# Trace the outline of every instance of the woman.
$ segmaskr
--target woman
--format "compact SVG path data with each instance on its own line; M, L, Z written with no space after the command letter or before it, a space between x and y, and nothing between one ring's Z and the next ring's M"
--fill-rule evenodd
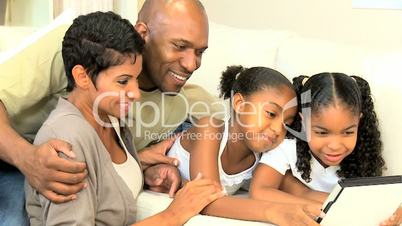
M86 188L79 192L73 201L62 204L56 204L51 202L26 183L26 205L31 225L130 225L135 223L136 204L135 200L142 188L143 182L143 177L140 163L133 147L132 140L125 123L132 102L139 99L140 95L137 79L142 67L142 58L141 54L144 42L128 21L113 13L96 12L76 18L64 36L62 52L68 82L67 91L72 91L67 99L60 98L56 108L42 126L35 139L35 145L54 138L65 140L70 143L77 159L86 162L88 171L88 176L86 180ZM199 175L196 180L187 184L179 191L171 204L166 210L134 225L181 225L211 202L222 196L220 186L210 180L201 179ZM67 157L61 153L60 157Z

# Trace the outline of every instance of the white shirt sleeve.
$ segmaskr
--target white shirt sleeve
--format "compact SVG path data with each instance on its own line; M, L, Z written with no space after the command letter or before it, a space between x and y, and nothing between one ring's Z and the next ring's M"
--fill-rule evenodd
M294 155L296 148L296 141L292 139L285 139L279 146L272 150L268 151L264 153L263 154L259 162L267 165L273 168L277 171L283 175L285 174L288 169L290 169L295 153Z

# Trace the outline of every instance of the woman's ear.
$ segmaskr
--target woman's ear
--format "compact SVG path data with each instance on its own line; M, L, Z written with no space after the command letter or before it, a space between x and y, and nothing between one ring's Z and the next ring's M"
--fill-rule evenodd
M145 41L147 41L149 32L148 27L145 23L141 22L137 22L135 26L134 27L135 29Z
M232 103L232 107L234 111L234 112L238 113L242 111L244 107L244 100L243 96L239 93L235 93L233 96Z
M81 65L75 65L72 70L72 73L75 83L76 86L82 89L88 89L91 83L92 83L89 77L86 72L84 67Z

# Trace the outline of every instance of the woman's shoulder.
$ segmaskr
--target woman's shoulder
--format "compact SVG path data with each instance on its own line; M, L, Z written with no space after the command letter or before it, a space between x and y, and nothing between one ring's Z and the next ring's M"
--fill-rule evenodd
M90 125L85 119L84 117L73 113L61 113L54 110L50 115L48 119L44 122L37 135L39 135L42 133L47 134L52 133L59 138L87 138L92 136L94 132L93 128Z
M51 112L48 118L41 127L36 135L34 143L37 144L41 144L46 142L52 139L59 139L72 144L73 150L78 156L87 151L92 151L88 147L92 145L97 144L97 135L95 131L91 126L79 112L80 111L71 111L63 109L57 106L55 110Z

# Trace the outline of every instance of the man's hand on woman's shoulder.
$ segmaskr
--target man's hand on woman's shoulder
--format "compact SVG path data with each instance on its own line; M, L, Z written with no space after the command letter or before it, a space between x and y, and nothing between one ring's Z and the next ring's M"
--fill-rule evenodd
M27 179L30 185L40 192L44 196L51 201L57 203L61 203L70 201L76 198L76 194L83 189L87 185L83 182L87 175L86 164L81 162L75 161L75 155L71 149L71 145L61 140L54 139L38 146L33 145L31 150L26 150L19 158L17 166ZM68 158L62 158L59 153L63 154Z

